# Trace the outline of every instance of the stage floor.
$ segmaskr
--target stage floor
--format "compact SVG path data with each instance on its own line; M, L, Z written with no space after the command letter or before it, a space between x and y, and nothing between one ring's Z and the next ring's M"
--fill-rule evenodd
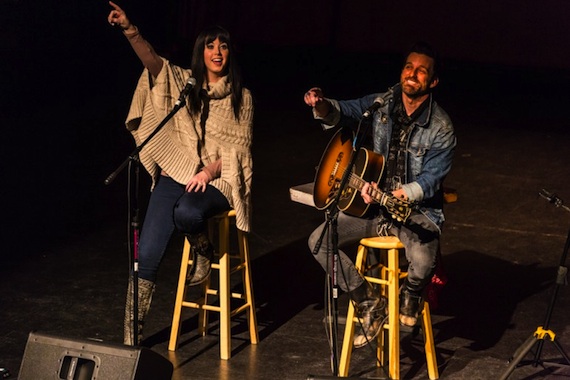
M532 91L503 103L500 96L483 98L484 91L462 98L471 89L447 86L440 102L453 118L459 141L452 170L445 185L458 191L458 201L445 207L446 220L442 240L443 263L448 280L432 313L440 379L496 380L507 368L507 360L545 321L570 224L570 213L538 196L543 187L570 201L568 158L569 135L563 112L549 114L551 119L525 112ZM175 379L302 379L332 376L330 350L323 322L325 306L325 276L305 244L310 233L324 218L324 212L290 200L289 187L313 181L314 170L332 133L323 132L302 103L302 89L288 102L282 102L278 111L265 92L259 91L255 137L254 224L250 239L253 262L253 281L260 339L256 346L248 342L243 316L234 321L231 360L219 360L217 320L212 321L210 334L204 337L196 333L197 317L192 311L184 314L180 349L173 353L167 350L183 237L175 236L162 265L142 344L173 362ZM101 185L100 193L113 191L82 210L85 220L105 209L107 218L84 226L80 223L58 238L35 244L32 252L13 258L3 269L0 278L0 365L17 377L30 331L36 331L66 338L95 339L104 344L121 344L123 315L128 269L126 201L122 189L115 191ZM402 334L401 361L403 379L427 379L421 336ZM570 348L570 293L567 286L561 286L549 325L562 347ZM387 378L383 370L375 365L375 349L366 347L354 351L349 376L367 378ZM554 379L570 377L569 369L526 365L516 368L510 379ZM551 342L545 341L541 359L548 361L561 358ZM14 227L18 231L19 247L27 247L35 232ZM344 294L339 299L339 331L342 335L347 300ZM566 105L545 99L539 108L553 110ZM101 172L111 172L121 161L112 159ZM34 228L48 228L48 218L38 221ZM73 198L66 207L75 207Z

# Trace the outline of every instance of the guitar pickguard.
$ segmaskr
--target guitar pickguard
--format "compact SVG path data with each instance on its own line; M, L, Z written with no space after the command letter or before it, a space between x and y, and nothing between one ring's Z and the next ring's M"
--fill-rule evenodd
M339 168L344 156L344 152L339 152L339 153L336 160L332 170L329 176L328 184L331 188L336 187L337 190L338 188L338 179L336 176L338 172Z
M340 187L341 179L339 178L331 178L331 182L329 183L330 189L327 195L326 200L326 204L330 204L336 197ZM356 190L353 188L347 186L341 194L339 198L339 205L352 199Z

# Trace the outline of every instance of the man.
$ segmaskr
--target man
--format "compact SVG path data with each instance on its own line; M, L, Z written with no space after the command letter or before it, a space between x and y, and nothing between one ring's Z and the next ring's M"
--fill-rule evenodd
M337 219L338 245L342 246L378 234L389 234L397 236L406 247L406 257L409 263L408 273L400 292L400 322L403 326L412 327L416 324L422 303L422 293L432 277L434 271L443 221L443 182L451 167L456 140L452 123L449 117L433 98L432 92L439 82L437 53L427 43L419 42L412 47L406 57L401 73L399 83L383 94L371 94L358 99L342 101L325 98L321 89L312 87L304 96L305 103L313 108L313 116L320 121L325 129L337 126L347 126L362 119L364 114L374 110L371 115L373 150L385 158L384 173L379 183L365 183L360 194L366 204L375 203L370 193L377 188L399 199L416 205L405 222L397 221L381 206L373 216L357 217L340 212ZM355 336L355 347L361 347L377 336L380 327L379 318L380 298L371 291L372 287L359 274L350 258L344 252L339 251L339 272L337 279L339 287L350 294L363 321L363 334ZM330 250L325 242L314 254L318 262L330 273L331 261L326 252ZM309 248L314 251L327 223L323 223L309 237Z

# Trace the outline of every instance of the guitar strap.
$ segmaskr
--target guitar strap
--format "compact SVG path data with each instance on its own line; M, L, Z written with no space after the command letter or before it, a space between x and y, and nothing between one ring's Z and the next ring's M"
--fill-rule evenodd
M390 192L401 187L403 175L405 172L406 144L413 119L407 116L401 101L396 101L391 117L393 121L393 126L387 159L386 168L386 174L383 186L384 192Z
M390 117L393 121L393 127L387 160L386 169L386 174L384 186L384 191L389 192L400 188L403 182L405 172L407 143L409 137L412 130L412 125L428 106L429 102L426 100L408 117L400 97L396 97L395 104Z
M393 226L393 221L387 218L383 213L384 212L380 212L378 216L377 231L378 236L387 237L387 236L391 236L390 230Z

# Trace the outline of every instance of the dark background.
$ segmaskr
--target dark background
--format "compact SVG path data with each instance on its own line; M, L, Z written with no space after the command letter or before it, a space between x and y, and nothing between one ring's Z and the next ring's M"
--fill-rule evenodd
M246 82L256 98L256 114L254 160L268 162L278 155L314 155L316 164L322 148L314 152L270 151L273 136L265 131L278 127L281 133L299 133L301 123L314 128L308 109L302 103L302 92L314 85L320 85L330 97L347 98L383 90L397 81L403 51L418 39L429 40L446 58L446 70L438 92L439 100L453 117L457 128L468 119L472 124L485 123L488 111L505 111L492 122L500 127L504 118L515 137L518 128L565 130L564 117L569 86L570 56L566 25L570 3L562 0L520 1L346 1L130 1L119 3L159 53L182 65L187 65L195 34L211 22L227 26L237 42ZM43 1L1 0L0 5L0 105L2 185L0 210L2 217L0 262L5 269L21 258L39 253L45 245L91 230L127 220L126 170L108 187L102 182L127 156L135 146L123 126L131 96L142 67L121 33L107 24L106 18L110 8L106 1ZM311 181L311 171L296 167L290 160L291 185ZM254 194L255 207L274 207L268 195ZM148 177L141 175L141 209L148 192Z
M441 374L448 379L487 379L505 370L506 360L542 321L569 224L568 213L545 202L537 193L544 187L566 200L569 196L568 159L568 91L570 87L570 57L567 28L570 2L560 0L510 1L252 1L129 0L119 3L160 54L183 66L188 64L195 34L208 24L221 23L235 36L246 81L255 98L253 213L253 229L249 236L261 342L256 348L244 342L230 363L220 363L216 335L195 339L197 319L186 320L185 344L173 357L167 348L183 236L173 239L162 265L147 329L147 345L177 363L177 378L272 378L276 372L290 379L330 372L329 353L322 325L324 272L307 251L307 236L323 219L323 212L290 201L289 187L313 181L315 168L331 134L322 132L301 97L310 86L318 85L332 98L350 98L386 89L397 81L404 52L418 38L432 42L447 60L435 98L452 117L458 139L454 163L445 185L457 189L459 201L446 207L446 223L442 237L442 255L449 281L442 293L438 310L431 307ZM132 138L123 125L142 66L121 32L106 23L110 7L105 0L0 0L0 175L0 364L16 375L30 330L121 343L125 291L129 271L127 179L126 169L108 186L103 182L134 149ZM568 348L568 291L563 290L553 316L553 327L564 346ZM407 378L425 379L421 349L418 360L409 360ZM142 172L138 203L143 214L150 189L148 176ZM352 369L367 368L373 364L365 349L354 355ZM530 366L516 370L533 378L546 378L547 370Z

